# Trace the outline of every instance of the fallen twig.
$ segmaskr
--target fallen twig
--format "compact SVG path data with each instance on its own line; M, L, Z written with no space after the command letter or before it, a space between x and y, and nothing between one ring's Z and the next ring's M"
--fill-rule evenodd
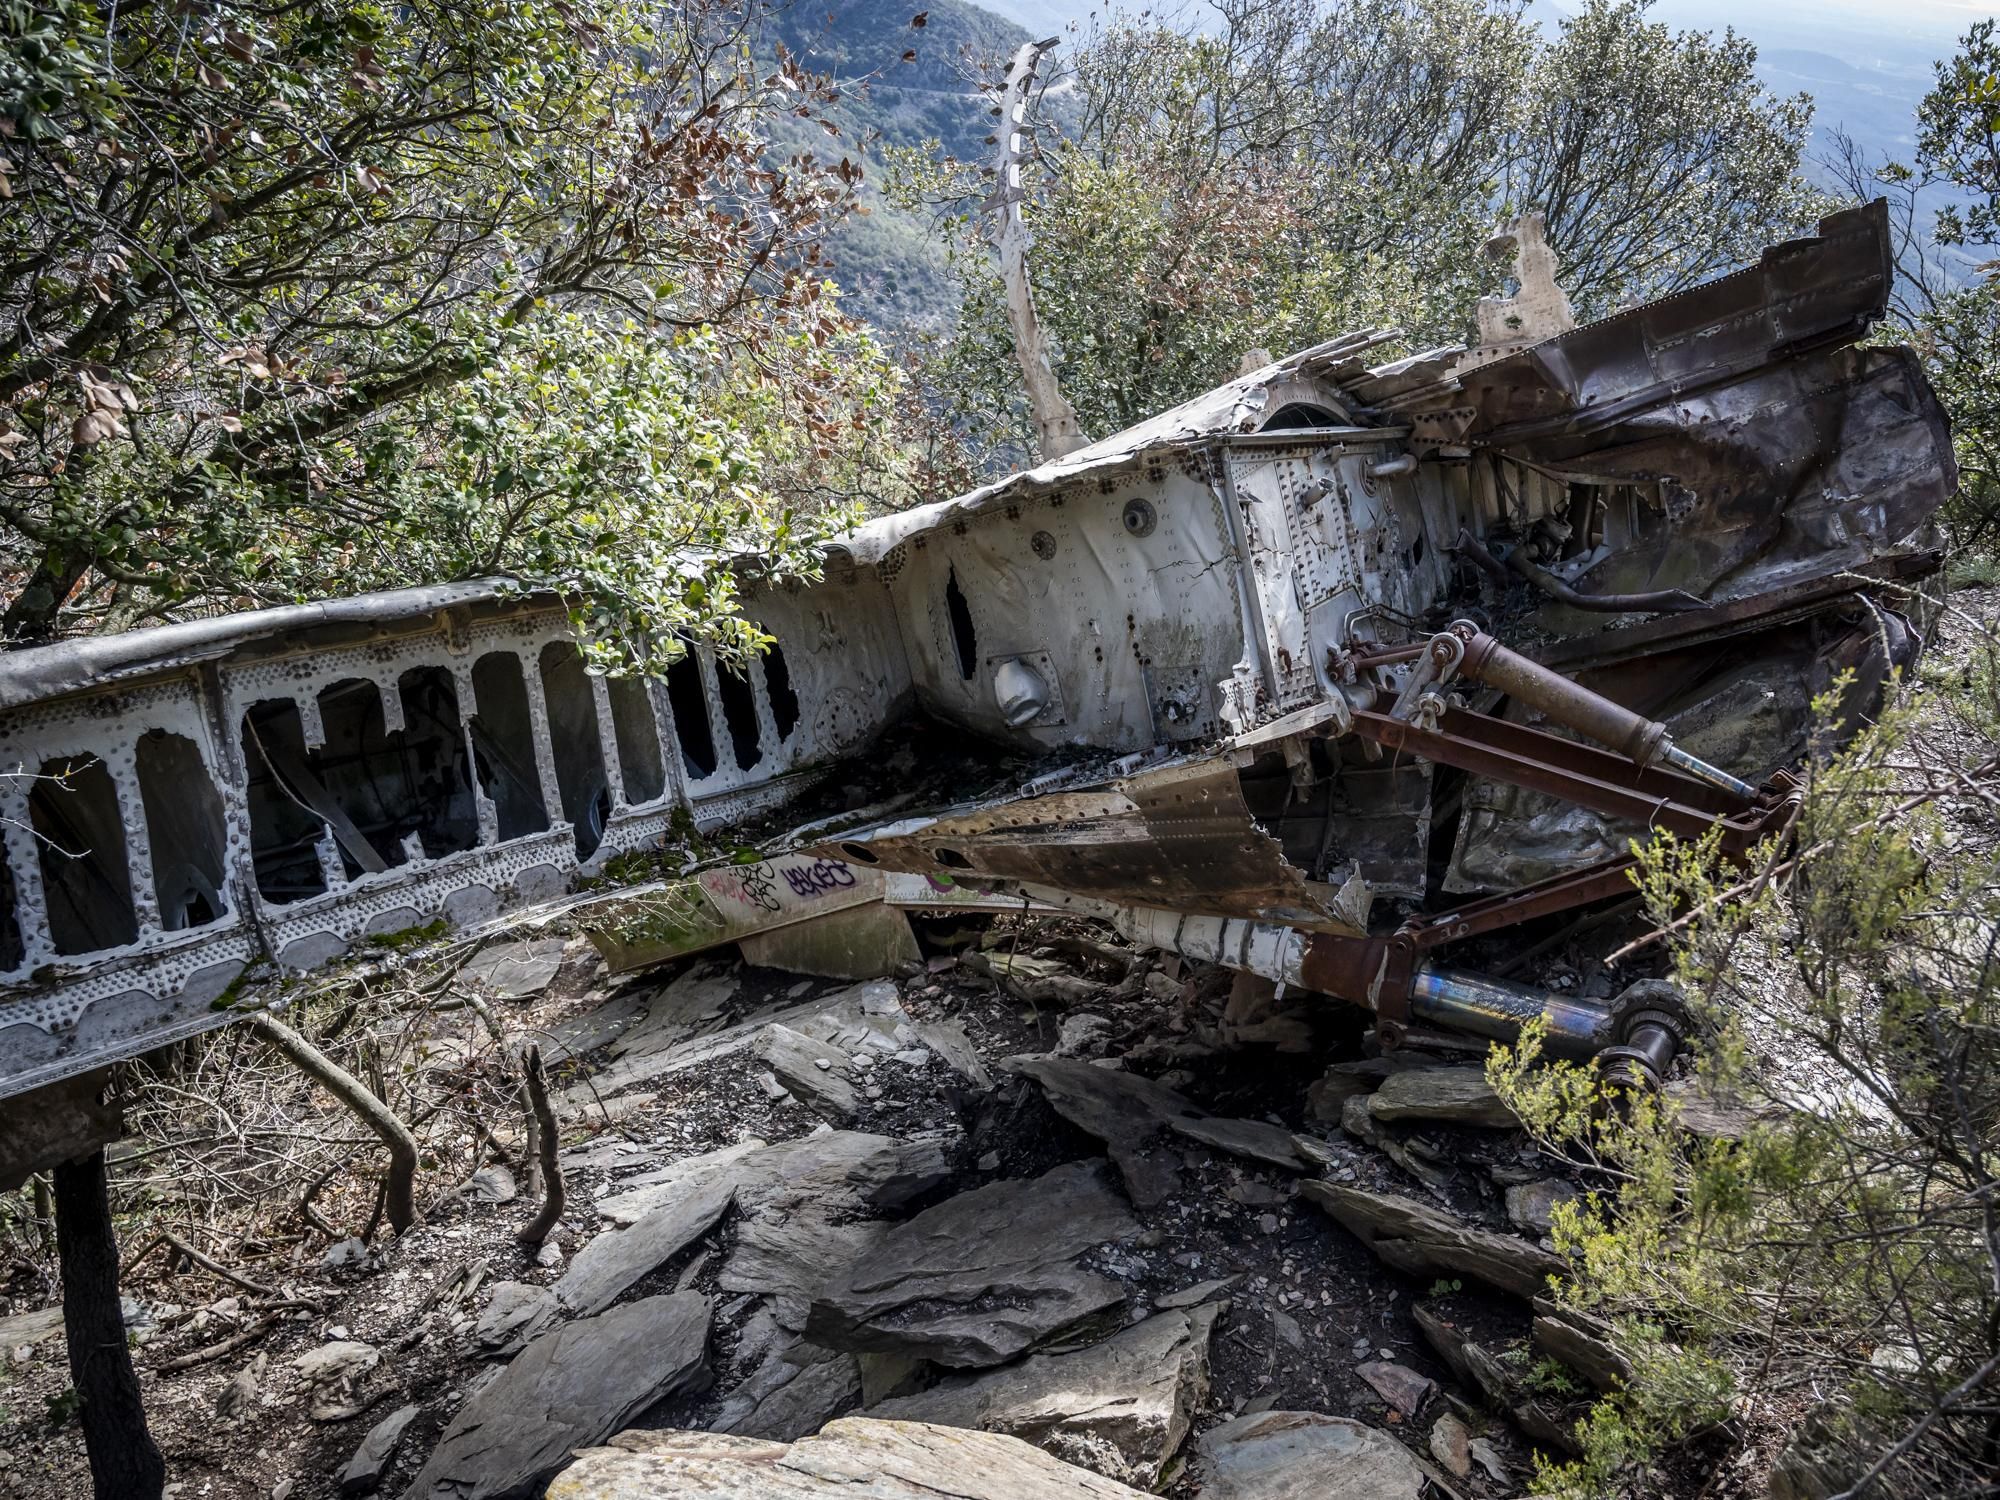
M274 1315L260 1319L230 1337L219 1342L157 1363L152 1367L158 1373L172 1373L186 1370L228 1356L268 1333L280 1321Z

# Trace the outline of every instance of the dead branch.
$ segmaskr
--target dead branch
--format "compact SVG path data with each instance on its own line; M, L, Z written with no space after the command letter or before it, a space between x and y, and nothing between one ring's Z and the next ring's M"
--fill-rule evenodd
M169 1248L200 1268L221 1279L259 1296L273 1298L283 1296L276 1289L254 1281L235 1272L194 1247L178 1235L168 1231L160 1237Z
M517 1233L516 1239L525 1245L540 1246L560 1219L566 1206L565 1183L558 1158L560 1142L553 1111L549 1100L545 1071L538 1045L531 1045L524 1056L524 1075L530 1110L530 1132L529 1155L536 1162L543 1189L543 1205L532 1221Z
M400 1235L416 1222L414 1188L418 1159L417 1143L407 1127L376 1095L297 1032L265 1013L252 1016L251 1025L293 1064L332 1093L380 1137L388 1151L390 1164L385 1183L384 1202L391 1227Z
M279 1320L273 1315L258 1319L235 1334L219 1342L157 1363L152 1367L158 1373L172 1373L186 1370L225 1357L262 1337L272 1329Z

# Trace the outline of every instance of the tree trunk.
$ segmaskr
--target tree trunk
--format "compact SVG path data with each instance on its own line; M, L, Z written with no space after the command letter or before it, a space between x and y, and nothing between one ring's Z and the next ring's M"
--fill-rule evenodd
M539 1247L559 1222L566 1208L566 1187L559 1159L560 1139L547 1091L545 1070L538 1046L529 1046L524 1061L524 1075L530 1108L528 1153L545 1198L541 1208L528 1225L517 1231L516 1240L525 1245Z
M165 1483L165 1463L147 1428L137 1376L127 1342L120 1301L118 1251L109 1205L105 1154L101 1148L87 1156L53 1168L65 1327L73 1384L80 1400L80 1415L96 1500L159 1500Z
M89 567L89 558L78 558L52 548L44 553L35 571L21 587L0 617L0 640L24 643L46 640L54 634L60 609Z

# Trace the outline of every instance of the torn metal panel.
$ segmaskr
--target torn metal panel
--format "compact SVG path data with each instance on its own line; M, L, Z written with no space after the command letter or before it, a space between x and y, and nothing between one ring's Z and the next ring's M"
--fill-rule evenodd
M1294 924L1310 930L1353 931L1339 911L1334 888L1311 880L1285 860L1279 845L1252 820L1233 762L1214 757L1176 760L1122 775L872 829L846 832L835 847L840 855L860 864L912 872L938 868L979 878L1077 892L1117 905L1167 906L1183 911Z
M1564 580L1590 594L1678 587L1714 598L1733 598L1850 566L1903 542L1956 487L1947 425L1911 350L1851 347L1883 313L1893 273L1884 203L1827 217L1817 235L1770 248L1754 267L1543 341L1509 357L1458 370L1434 387L1386 400L1427 438L1594 487L1627 482L1649 488L1631 534L1571 560Z
M1304 425L1295 418L1301 410L1313 414L1313 426L1334 429L1350 424L1349 403L1340 393L1339 380L1363 374L1362 354L1398 337L1396 331L1374 329L1341 335L1251 372L1124 431L1092 443L1061 458L1009 476L961 496L870 521L830 544L832 559L873 566L921 533L972 519L1014 501L1066 489L1079 480L1113 483L1181 450L1224 435L1256 433L1281 417L1287 430ZM1379 435L1362 428L1363 439Z
M886 893L882 874L838 858L793 853L768 860L721 866L678 879L642 886L590 903L577 918L613 974L630 972L736 940L863 905L880 904Z

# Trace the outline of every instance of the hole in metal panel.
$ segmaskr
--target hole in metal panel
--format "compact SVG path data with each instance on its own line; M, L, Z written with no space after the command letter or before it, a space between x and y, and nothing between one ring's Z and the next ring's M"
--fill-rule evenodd
M57 953L68 955L88 953L136 942L138 926L126 860L126 840L114 782L105 763L94 757L51 760L43 764L29 794L30 821L37 840L51 935Z
M977 645L975 629L967 601L957 579L954 566L948 572L945 599L953 643L961 680L972 680L977 667Z
M548 642L540 654L540 669L548 716L551 744L564 818L571 823L579 857L587 859L601 842L609 803L608 778L604 766L595 701L580 649L570 640Z
M791 681L788 665L782 647L774 642L763 659L766 687L771 704L775 727L780 741L788 740L796 726L800 715L799 699Z
M698 658L692 650L687 650L670 665L666 678L669 702L684 766L689 780L703 780L716 770L717 763L709 705Z
M432 815L427 799L435 786L451 777L458 749L455 718L450 732L440 734L435 721L408 726L396 735L387 731L382 687L371 679L355 678L338 681L319 692L318 707L325 742L307 756L303 769L276 763L276 769L299 799L322 816L331 831L348 879L399 867L409 861L406 840L414 833L427 854L423 832Z
M1260 431L1271 431L1333 427L1342 425L1341 420L1335 413L1325 407L1310 403L1294 402L1282 406L1260 427Z
M647 682L643 678L623 677L608 679L607 688L626 801L635 805L651 803L665 792L666 779L659 732Z
M162 929L172 931L198 928L218 919L225 913L223 851L227 842L223 802L197 745L186 737L155 729L138 738L135 761Z
M964 854L952 848L942 847L933 850L933 858L938 864L955 869L971 869L971 862Z
M420 819L415 828L426 856L433 859L476 848L479 830L456 684L451 672L442 666L428 665L405 670L398 682L404 725L401 736L406 774L411 782Z
M505 841L547 831L549 823L536 762L531 710L521 661L514 652L501 650L487 653L475 662L472 672L474 712L468 724L480 789L495 807L498 840Z
M853 842L844 842L840 847L849 858L862 863L871 865L879 862L879 857L865 845Z
M756 764L762 754L753 692L748 678L740 668L718 663L717 681L725 726L730 738L734 759L739 769L748 770Z
M326 831L325 821L302 802L280 775L280 768L304 767L306 759L301 718L296 702L287 699L259 701L246 710L242 723L242 751L248 775L246 794L250 814L254 873L260 895L271 903L284 904L324 893L327 887L316 847Z

